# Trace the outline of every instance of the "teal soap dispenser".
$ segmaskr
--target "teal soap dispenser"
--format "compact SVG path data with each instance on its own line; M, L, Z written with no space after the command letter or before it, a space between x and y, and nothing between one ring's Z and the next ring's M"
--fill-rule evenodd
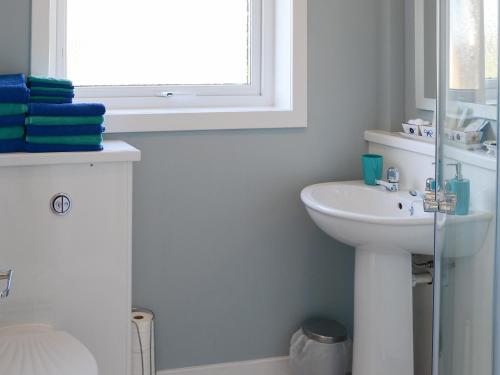
M462 175L462 165L459 161L458 163L448 164L456 167L456 176L448 181L449 191L455 194L457 200L455 210L455 215L466 215L469 213L470 197L470 182L468 179L464 179Z

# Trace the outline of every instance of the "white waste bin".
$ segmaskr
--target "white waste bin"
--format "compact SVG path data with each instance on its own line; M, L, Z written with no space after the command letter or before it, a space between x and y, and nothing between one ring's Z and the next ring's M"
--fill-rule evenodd
M326 319L309 319L304 322L301 327L293 336L291 340L290 353L290 367L292 375L344 375L350 373L352 364L352 342L347 336L347 332L344 326L334 320Z

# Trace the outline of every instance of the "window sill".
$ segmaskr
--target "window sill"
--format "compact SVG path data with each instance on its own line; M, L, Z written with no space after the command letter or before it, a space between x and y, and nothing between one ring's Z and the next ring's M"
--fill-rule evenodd
M307 128L307 112L304 104L303 108L284 108L272 106L258 107L197 108L167 109L117 109L109 110L105 116L106 133L150 132L165 131L223 130L234 129L295 128Z
M273 56L260 63L264 76L270 79L262 79L260 92L264 100L254 101L242 101L244 96L232 95L232 101L220 102L218 98L203 97L204 102L188 103L191 107L186 107L187 97L173 97L168 100L172 109L160 109L166 99L158 100L158 107L141 102L140 97L127 97L128 101L113 96L105 103L109 109L105 121L107 132L111 133L232 129L301 128L307 127L307 0L276 0L273 12L266 12L268 28L262 33L272 33L273 40L261 46L265 56ZM58 59L59 53L57 41L58 29L57 0L32 0L31 73L37 75L56 75L58 71ZM104 99L101 95L99 99L86 97L81 101L100 102ZM223 108L215 108L219 105L228 106ZM135 105L142 109L134 109Z

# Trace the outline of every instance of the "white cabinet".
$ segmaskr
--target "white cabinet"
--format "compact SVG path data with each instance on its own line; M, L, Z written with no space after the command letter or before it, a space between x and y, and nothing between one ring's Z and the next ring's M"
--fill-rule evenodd
M131 224L132 202L132 163L140 159L140 152L124 142L106 142L104 151L99 153L23 154L0 154L0 269L14 268L12 294L0 303L0 326L23 323L48 323L73 335L88 347L97 360L100 375L127 375L129 360L131 289ZM51 199L61 192L69 199L71 207L65 215L55 212ZM61 199L60 204L67 206Z

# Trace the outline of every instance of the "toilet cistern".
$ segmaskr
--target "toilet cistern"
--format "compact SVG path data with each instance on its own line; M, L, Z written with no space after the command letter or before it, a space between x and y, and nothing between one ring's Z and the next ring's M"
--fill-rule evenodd
M388 191L392 192L396 192L400 190L399 186L400 174L398 169L394 167L390 167L387 169L386 176L386 180L376 180L376 184L382 186L384 186Z

